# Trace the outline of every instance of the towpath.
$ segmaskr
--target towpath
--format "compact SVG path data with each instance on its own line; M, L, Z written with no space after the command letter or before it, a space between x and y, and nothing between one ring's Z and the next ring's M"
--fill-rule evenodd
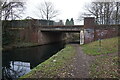
M70 70L70 73L73 75L70 77L75 78L89 78L89 67L92 62L95 58L95 56L92 56L84 54L80 46L81 45L73 44L73 46L74 46L76 50L76 53L75 58L74 56L72 63L68 66L72 66L72 70Z

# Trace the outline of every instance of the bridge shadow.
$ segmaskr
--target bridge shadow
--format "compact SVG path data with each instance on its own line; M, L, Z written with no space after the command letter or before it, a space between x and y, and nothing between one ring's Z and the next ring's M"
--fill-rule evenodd
M80 44L80 40L76 40L78 41L73 41L66 43L69 44Z

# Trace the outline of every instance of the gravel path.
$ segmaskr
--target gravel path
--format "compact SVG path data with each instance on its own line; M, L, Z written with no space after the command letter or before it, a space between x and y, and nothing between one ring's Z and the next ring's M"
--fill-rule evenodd
M90 56L83 53L83 51L82 51L80 46L76 44L74 45L73 45L76 49L76 56L75 56L73 61L71 65L73 65L73 69L74 70L70 71L73 75L70 77L75 78L89 78L89 67L92 62L95 58L95 56Z

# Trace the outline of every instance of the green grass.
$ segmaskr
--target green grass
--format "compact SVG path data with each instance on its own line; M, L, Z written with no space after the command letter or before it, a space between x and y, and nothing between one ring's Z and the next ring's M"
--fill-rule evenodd
M32 70L32 71L25 75L20 78L39 78L37 77L42 78L52 78L59 75L61 73L65 71L61 70L63 66L64 66L69 63L71 59L75 54L75 50L73 46L69 45L66 46L66 47L56 54L54 55L50 58L44 62L40 64Z
M85 53L91 55L98 55L102 54L113 53L118 51L118 37L114 37L116 38L105 39L101 40L101 45L100 47L100 42L98 41L93 42L88 44L82 45L82 49L84 52Z
M118 67L118 63L119 65L118 60L118 56L105 56L103 58L103 56L98 58L93 62L95 63L90 66L91 67L90 70L90 77L93 78L119 78Z
M118 44L118 38L120 37L113 37L115 38L103 39L101 42L101 48L99 45L99 41L96 41L88 44L82 45L82 48L84 52L85 53L89 55L94 55L92 56L99 55L101 56L96 56L96 57L90 67L90 72L89 70L90 78L117 78L119 77L118 68L118 63L119 65L118 61L118 57L117 53L118 51L118 47L120 44L119 42ZM105 53L107 55L104 55ZM103 55L101 55L102 53Z

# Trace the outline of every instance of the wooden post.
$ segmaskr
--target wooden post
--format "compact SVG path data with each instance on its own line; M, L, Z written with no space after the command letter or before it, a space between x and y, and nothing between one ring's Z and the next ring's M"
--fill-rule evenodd
M81 33L81 30L80 31ZM80 36L80 35L79 34L79 36ZM81 39L81 38L80 37L80 39Z

